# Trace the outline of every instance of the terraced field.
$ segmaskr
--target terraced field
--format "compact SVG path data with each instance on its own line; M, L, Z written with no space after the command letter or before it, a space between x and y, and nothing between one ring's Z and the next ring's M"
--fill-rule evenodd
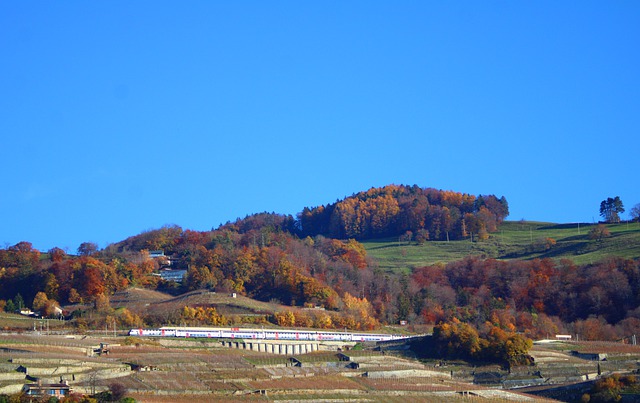
M438 372L429 367L428 375L420 376L425 365L402 357L371 351L354 353L350 361L341 361L337 352L323 351L295 357L270 357L263 353L225 348L195 348L165 347L143 342L131 345L124 345L130 338L109 338L82 336L77 339L42 335L6 335L0 336L5 350L0 351L0 371L7 378L0 386L5 387L15 383L15 388L28 381L19 377L18 365L29 366L36 373L61 375L69 381L76 392L87 393L103 391L115 382L125 387L130 397L142 402L245 401L336 401L384 401L393 402L418 401L435 402L468 400L472 396L489 396L488 401L541 401L545 400L479 386L460 379L452 379L448 369ZM88 357L90 350L102 341L110 344L110 355ZM349 365L358 361L374 363L367 371L355 369ZM403 376L412 370L412 376Z

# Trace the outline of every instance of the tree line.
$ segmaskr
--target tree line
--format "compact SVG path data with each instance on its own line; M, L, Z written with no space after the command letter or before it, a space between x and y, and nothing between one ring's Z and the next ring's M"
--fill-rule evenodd
M477 236L483 239L488 238L488 234L497 230L498 226L509 214L508 202L504 196L499 198L494 195L484 195L476 196L457 192L401 185L391 185L379 188L373 188L336 202L312 208L305 208L298 216L299 230L303 236L321 235L339 239L352 238L360 240L373 238L397 236L410 232L419 240L448 240Z

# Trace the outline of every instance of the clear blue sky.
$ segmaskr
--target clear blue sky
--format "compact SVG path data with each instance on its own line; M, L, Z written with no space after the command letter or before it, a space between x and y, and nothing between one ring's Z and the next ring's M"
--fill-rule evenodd
M2 186L0 193L0 243L4 246L27 240L43 251L56 246L75 252L80 243L90 241L102 247L149 229L175 223L185 229L206 230L245 215L264 211L291 214L368 189L393 183L507 197L512 219L570 222L597 220L601 200L619 195L628 210L640 201L639 159L640 117L640 1L513 2L371 1L193 1L189 2L129 1L7 1L0 3L0 118Z

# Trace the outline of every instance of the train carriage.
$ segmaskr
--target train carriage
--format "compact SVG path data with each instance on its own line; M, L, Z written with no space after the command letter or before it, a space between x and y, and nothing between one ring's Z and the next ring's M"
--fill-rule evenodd
M130 329L129 336L158 337L203 338L259 339L266 340L335 341L365 342L372 341L385 341L406 338L406 336L401 336L385 334L361 333L339 332L308 330L286 330L262 329L218 328L192 327L164 327L157 329Z

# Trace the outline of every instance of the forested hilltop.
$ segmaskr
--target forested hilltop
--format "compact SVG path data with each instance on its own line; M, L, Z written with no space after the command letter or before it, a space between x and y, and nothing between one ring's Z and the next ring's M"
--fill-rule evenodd
M299 223L302 235L309 236L321 235L333 238L354 238L360 240L401 235L411 231L420 241L459 239L477 235L482 239L487 239L489 233L495 232L500 224L509 214L508 202L504 196L500 198L493 195L472 195L415 186L390 185L382 188L372 188L365 192L361 192L338 202L313 208L305 208L299 215Z
M268 213L254 214L208 231L195 231L171 225L141 233L101 249L91 243L83 243L73 255L57 247L42 253L26 241L0 250L0 308L10 312L27 306L46 315L55 315L59 306L80 326L101 327L106 321L116 321L119 327L155 326L167 324L228 325L267 324L285 326L370 330L407 321L410 327L436 328L440 334L469 331L459 323L467 323L491 347L522 334L535 338L561 333L578 334L585 339L619 340L640 332L640 264L637 255L603 255L600 260L578 265L564 255L538 258L554 248L554 240L549 237L534 241L531 230L522 231L535 254L527 254L525 247L505 251L513 256L508 261L492 259L490 254L460 254L460 258L446 263L418 263L395 270L380 266L360 242L373 237L388 236L388 247L378 240L375 248L403 251L404 245L415 245L414 252L427 245L496 245L509 235L499 227L508 214L507 199L490 195L477 196L425 188L393 185L368 190L328 205L304 209L297 217ZM223 315L212 305L196 304L171 312L144 312L125 305L113 310L109 297L133 286L177 294L203 289L237 294L278 306L274 311L242 315ZM568 237L595 250L606 244L605 228L596 225L593 239L590 230ZM615 232L613 237L638 246L639 232L636 222ZM157 274L164 268L186 270L182 283L164 280ZM163 251L157 258L149 251Z

